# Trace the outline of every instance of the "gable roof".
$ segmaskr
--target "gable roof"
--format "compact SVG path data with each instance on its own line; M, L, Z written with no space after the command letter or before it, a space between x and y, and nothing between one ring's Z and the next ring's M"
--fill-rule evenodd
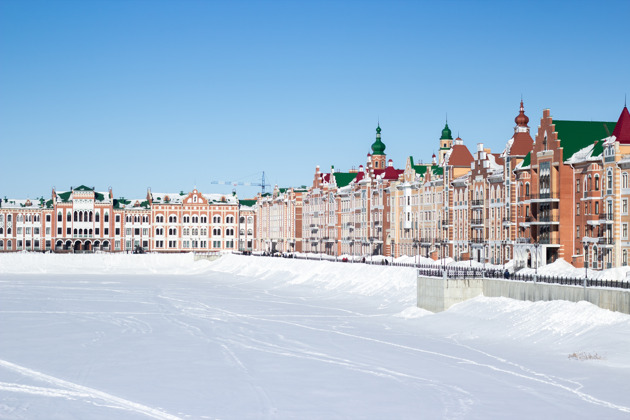
M555 130L558 134L558 138L561 142L561 146L563 149L563 158L566 162L577 152L596 141L609 137L614 131L616 123L612 122L605 122L599 121L595 122L581 121L554 120Z

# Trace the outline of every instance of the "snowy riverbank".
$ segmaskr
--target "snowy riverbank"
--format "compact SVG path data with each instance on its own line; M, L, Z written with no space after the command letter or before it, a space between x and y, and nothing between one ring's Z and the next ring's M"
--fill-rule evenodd
M48 419L53 412L57 418L124 419L218 419L267 418L276 419L415 418L419 415L428 418L628 418L630 403L626 390L630 375L630 316L603 310L585 302L524 302L501 298L474 298L435 315L415 307L415 271L408 268L227 255L214 262L194 261L192 255L78 255L0 254L0 419Z

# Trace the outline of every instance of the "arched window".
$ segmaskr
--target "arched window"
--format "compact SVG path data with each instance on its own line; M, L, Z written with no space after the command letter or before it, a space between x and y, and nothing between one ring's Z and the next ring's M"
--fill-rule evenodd
M598 191L600 187L599 179L599 175L597 173L594 178L595 184L595 190Z
M592 188L592 180L591 175L588 175L587 188L588 191L589 189L589 192Z
M199 222L199 219L197 215L193 215L195 216L192 216L192 223L196 223L195 224Z
M98 212L96 212L94 216L95 216L95 222L99 222L100 220L100 215L99 217L100 213Z
M107 212L105 212L104 217L104 222L109 222L109 213Z
M0 226L0 235L4 234L3 233L3 227Z
M77 235L78 234L78 230L76 227L73 232L74 232L74 235Z
M60 210L58 213L57 220L58 222L62 222L63 216L62 218L62 213Z
M71 218L72 216L70 210L67 214L67 222L71 222ZM75 213L76 215L76 212Z
M206 224L207 222L207 217L205 216L201 216L200 221L202 224Z
M528 198L530 194L530 185L531 184L527 183L525 185L525 194Z
M612 170L609 169L607 173L607 188L608 190L612 190L613 186L613 177Z
M626 172L622 173L622 188L628 188L628 174L629 173Z

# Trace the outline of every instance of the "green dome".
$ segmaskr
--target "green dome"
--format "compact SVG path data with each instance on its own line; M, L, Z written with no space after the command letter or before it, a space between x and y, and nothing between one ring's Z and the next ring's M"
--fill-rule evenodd
M452 135L452 133L449 127L448 128L448 123L446 123L444 129L442 130L442 134L440 139L448 139L453 140Z
M373 155L383 155L386 147L384 143L382 143L381 138L381 130L380 125L378 125L376 131L376 140L372 145L371 147L373 152Z

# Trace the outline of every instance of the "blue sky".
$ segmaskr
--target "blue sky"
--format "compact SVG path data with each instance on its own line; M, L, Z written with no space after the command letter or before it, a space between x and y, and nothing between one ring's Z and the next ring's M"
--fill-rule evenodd
M387 155L401 169L410 154L418 161L430 161L448 113L449 126L472 151L479 141L500 152L511 135L522 94L532 129L536 128L545 107L558 119L617 121L630 87L629 2L385 1L12 1L0 0L0 131L0 197L31 198L83 184L104 190L111 186L116 196L143 197L148 187L157 192L190 190L195 186L203 192L224 192L232 189L211 184L213 180L257 181L264 170L270 183L285 186L310 185L316 165L344 171L365 163L379 119ZM259 189L237 187L240 198L252 197Z

